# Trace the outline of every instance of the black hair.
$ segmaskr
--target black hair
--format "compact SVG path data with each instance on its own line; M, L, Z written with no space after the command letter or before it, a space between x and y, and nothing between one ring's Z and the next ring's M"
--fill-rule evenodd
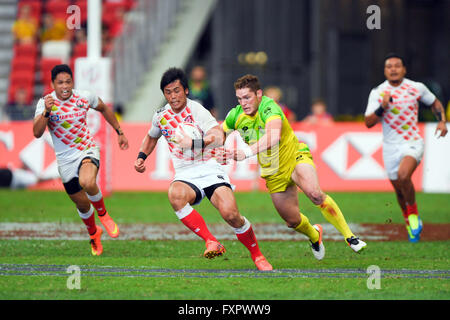
M160 89L164 92L164 88L169 84L177 80L179 80L181 85L183 86L183 89L188 89L188 81L187 77L185 73L182 69L173 67L167 70L163 75L161 79L160 85Z
M384 59L384 64L388 59L393 58L397 58L401 60L403 65L404 66L406 67L405 59L401 56L398 54L394 52L391 52L387 54Z
M59 73L68 73L73 79L73 76L71 68L66 64L61 64L53 67L51 71L51 78L52 82L54 81Z

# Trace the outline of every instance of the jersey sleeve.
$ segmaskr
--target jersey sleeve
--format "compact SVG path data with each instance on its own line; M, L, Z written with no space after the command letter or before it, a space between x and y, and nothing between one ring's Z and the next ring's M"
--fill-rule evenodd
M161 137L162 133L160 127L159 128L158 115L157 117L158 113L156 111L152 119L152 123L151 127L148 132L148 135L153 138L157 138Z
M365 116L367 116L373 113L380 106L379 99L379 91L376 89L372 89L369 95L367 107L366 106Z
M436 100L436 96L422 83L418 82L417 84L417 88L419 91L420 97L420 101L429 106Z
M44 112L45 107L45 103L43 98L39 99L38 104L37 102L34 118L35 118Z
M214 127L218 125L217 121L211 114L207 109L200 105L198 105L196 109L195 121L199 126L201 130L205 133L207 132Z
M273 101L271 101L266 104L265 104L260 112L261 120L266 124L270 121L274 119L279 119L283 120L284 114L280 106Z
M91 108L96 109L98 105L99 99L100 98L96 95L88 91L86 91L86 97L89 103L90 107Z
M223 131L226 133L228 133L234 130L235 130L236 114L236 108L232 108L228 113L225 119L222 124Z

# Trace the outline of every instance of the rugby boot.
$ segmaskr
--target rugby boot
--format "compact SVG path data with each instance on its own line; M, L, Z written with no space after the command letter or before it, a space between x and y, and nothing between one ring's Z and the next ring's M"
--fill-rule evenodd
M226 251L224 246L218 242L213 240L207 240L206 243L206 249L204 253L204 257L210 259L212 259L218 256L222 256L225 251Z
M103 248L101 242L101 236L103 232L102 228L98 226L96 226L97 228L96 232L92 235L90 235L91 241L90 239L91 251L92 255L97 256L101 255L103 251Z
M267 261L265 257L261 255L261 256L256 257L254 260L254 262L258 270L263 271L269 271L273 270L273 268L271 264Z
M317 260L321 260L324 258L325 254L325 248L323 244L322 237L323 233L323 229L321 225L320 224L316 224L312 226L319 232L319 240L313 244L310 240L311 244L311 249L314 256Z
M115 238L119 236L119 228L115 222L113 220L108 213L107 211L104 215L100 216L101 215L98 216L100 220L100 221L105 228L110 237Z
M423 228L423 224L421 218L416 214L409 214L408 219L409 224L410 228L411 234L415 237L419 236Z
M407 232L408 236L408 240L412 243L417 243L420 239L420 234L416 236L413 235L411 231L411 227L408 225L406 225Z
M354 252L359 253L365 249L367 245L364 241L361 240L357 237L352 236L351 238L347 238L346 241L349 246Z

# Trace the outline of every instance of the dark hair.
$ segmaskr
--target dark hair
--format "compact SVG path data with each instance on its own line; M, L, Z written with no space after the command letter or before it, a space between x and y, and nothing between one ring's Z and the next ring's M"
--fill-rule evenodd
M179 80L181 85L183 86L183 89L188 89L188 81L187 77L185 73L182 69L173 67L167 70L163 75L161 79L160 85L160 89L164 92L164 88L169 84L177 80Z
M51 71L51 78L52 82L54 81L59 73L67 73L73 78L72 70L71 69L68 65L64 64L60 64L53 67Z
M234 86L235 90L239 89L248 88L252 91L255 92L261 89L261 88L258 77L255 76L250 74L248 74L238 78L234 84Z
M384 59L384 62L385 64L387 60L391 58L397 58L401 60L404 67L405 65L406 67L405 60L402 56L401 56L396 53L392 52L386 55Z

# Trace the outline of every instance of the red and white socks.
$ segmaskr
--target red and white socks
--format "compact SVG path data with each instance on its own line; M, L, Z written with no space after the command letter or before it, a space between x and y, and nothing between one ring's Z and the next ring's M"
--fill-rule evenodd
M89 211L85 213L82 213L78 208L77 210L80 217L86 226L88 231L89 235L94 235L97 229L95 221L94 208L91 204Z
M103 215L107 214L107 212L104 203L103 197L101 192L99 189L99 191L96 195L92 195L92 196L87 193L86 194L88 198L92 204L95 208L99 216L103 216Z
M239 241L248 249L251 255L252 259L253 260L254 260L258 257L263 255L262 254L259 248L257 240L251 225L247 218L243 217L245 221L243 226L242 226L238 228L233 228Z
M207 227L206 223L201 215L194 209L188 203L185 207L180 210L175 212L180 221L187 227L205 241L209 240L218 241L211 233Z

